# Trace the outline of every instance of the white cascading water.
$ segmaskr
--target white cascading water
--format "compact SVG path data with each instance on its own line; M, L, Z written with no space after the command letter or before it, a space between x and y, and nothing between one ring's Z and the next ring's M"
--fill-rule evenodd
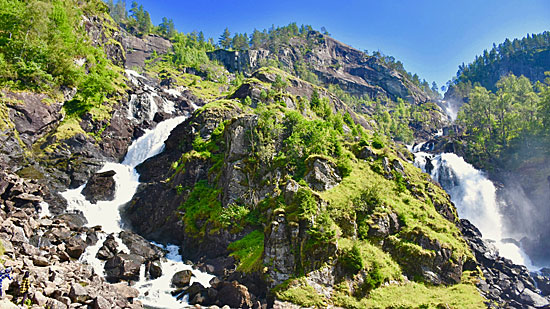
M119 232L123 230L120 213L120 207L131 200L139 184L139 175L134 168L139 164L162 151L164 146L164 142L175 127L186 119L185 115L160 122L154 130L149 130L129 147L127 155L122 163L107 162L100 171L115 170L116 193L113 201L99 201L95 204L89 203L81 193L85 185L78 188L61 193L68 203L67 210L81 211L88 221L87 226L102 226L103 233L98 235L99 240L96 245L88 247L80 260L91 265L98 274L104 274L104 262L96 258L97 253L106 238L107 234L113 233L121 251L128 252L128 248L124 245L118 236ZM180 247L173 245L164 246L152 243L169 251L165 258L161 261L162 273L161 277L151 280L146 277L144 265L142 265L139 282L134 285L140 292L139 300L145 305L157 308L173 308L180 307L185 304L185 297L181 302L169 293L173 290L170 285L172 277L176 272L183 270L192 270L193 276L191 283L198 282L208 288L210 279L214 276L192 269L190 265L182 263L182 257L178 253Z
M501 241L508 235L505 235L494 184L480 171L476 169L462 158L453 153L442 153L433 156L420 150L422 144L416 146L412 149L415 155L415 165L419 167L426 173L426 160L430 160L433 167L431 171L431 177L440 183L449 194L457 209L460 218L468 219L480 230L484 239L492 240L499 251L500 255L511 260L516 264L524 265L531 270L537 269L531 262L529 258L519 247L512 243Z

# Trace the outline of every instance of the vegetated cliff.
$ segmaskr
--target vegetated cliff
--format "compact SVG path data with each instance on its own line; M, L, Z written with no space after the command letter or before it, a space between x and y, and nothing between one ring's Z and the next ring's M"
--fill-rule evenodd
M181 243L185 257L204 262L206 268L225 280L237 279L246 286L253 299L268 299L272 305L287 301L304 306L324 307L330 304L348 307L388 306L397 303L412 306L446 304L465 307L483 307L483 302L470 280L475 280L477 272L475 259L456 226L456 212L446 193L411 164L408 151L373 135L349 115L335 113L338 107L322 96L318 103L305 95L316 87L298 79L281 87L269 80L287 79L285 72L273 70L257 72L242 84L251 93L256 92L252 84L267 90L276 89L273 96L240 101L224 99L207 104L174 130L165 144L165 151L138 167L143 184L132 202L126 207L125 216L135 231L149 238ZM195 302L206 306L213 301L206 289ZM303 92L297 97L292 91L298 81ZM417 297L420 290L427 298ZM400 294L400 301L390 296ZM261 75L273 76L262 80ZM233 96L243 91L238 88Z
M311 31L304 37L299 36L290 38L287 44L282 44L274 51L270 50L270 46L263 46L263 48L240 51L217 50L208 54L210 58L218 61L228 68L230 72L244 72L249 73L274 61L279 64L280 68L299 76L304 70L314 73L322 84L327 85L331 84L339 86L350 94L360 96L367 95L374 99L378 97L387 97L395 101L398 97L405 99L411 103L418 104L424 103L430 100L429 96L410 81L403 74L383 63L378 59L346 45L316 31Z
M457 74L457 78L453 79L446 92L444 98L447 101L451 101L456 102L457 107L468 100L469 92L474 85L478 84L492 91L496 90L496 84L503 77L510 74L517 76L525 76L534 83L538 81L542 82L546 78L545 72L550 71L550 32L546 31L539 34L528 35L521 39L515 39L511 41L508 39L497 46L493 45L493 47L488 53L486 49L482 55L477 57L472 63L465 65L461 65Z

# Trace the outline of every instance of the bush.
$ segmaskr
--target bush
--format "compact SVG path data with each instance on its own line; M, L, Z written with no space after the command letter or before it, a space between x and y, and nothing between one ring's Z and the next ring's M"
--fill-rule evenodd
M385 147L384 143L379 136L375 136L373 137L372 146L376 149L381 149Z
M364 268L365 264L362 257L359 247L355 243L352 248L345 250L339 258L339 260L343 267L348 271L354 274L358 272Z
M351 160L348 155L344 155L340 157L337 162L337 167L340 172L342 176L342 177L346 177L350 175L352 170L352 165Z

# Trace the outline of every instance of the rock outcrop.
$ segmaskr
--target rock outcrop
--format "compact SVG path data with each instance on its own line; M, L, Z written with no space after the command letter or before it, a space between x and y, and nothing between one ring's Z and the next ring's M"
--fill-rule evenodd
M286 67L293 72L300 59L310 66L313 73L317 75L320 81L327 84L335 84L350 93L361 96L368 95L373 98L386 96L395 100L400 97L416 104L424 103L429 100L428 96L400 73L392 69L378 60L316 31L310 31L306 39L292 38L288 45L282 46L275 52L265 49L241 51L229 51L217 50L208 54L211 59L219 61L231 72L237 71L250 73L258 68L269 59L276 59ZM306 42L317 42L310 52L304 53Z
M124 65L125 67L130 69L137 68L142 68L145 64L145 60L149 59L154 54L160 55L166 53L171 50L172 46L171 42L159 36L150 34L141 38L131 35L125 35L122 39L122 45L126 53L126 59Z
M459 225L464 238L466 239L475 255L478 265L482 270L484 277L477 285L481 292L488 300L487 305L492 309L495 305L499 308L547 308L550 304L550 297L546 294L541 295L541 290L538 289L534 281L526 267L513 264L511 261L498 255L498 251L494 245L487 241L482 239L481 232L467 220L461 219ZM539 279L541 283L547 282L542 275Z

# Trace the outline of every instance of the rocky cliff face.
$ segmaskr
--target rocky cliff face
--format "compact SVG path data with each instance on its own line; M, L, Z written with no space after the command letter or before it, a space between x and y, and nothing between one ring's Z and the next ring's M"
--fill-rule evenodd
M209 53L209 57L222 63L232 72L239 71L249 73L257 69L271 59L278 60L285 69L294 73L296 65L303 64L318 77L321 82L326 85L335 84L350 93L358 96L367 95L372 98L385 97L395 100L402 98L414 104L426 103L430 98L422 91L400 73L390 68L373 57L368 56L359 51L320 33L313 31L308 34L307 39L297 38L291 38L288 44L281 47L275 52L264 49L241 51L231 51L219 50ZM314 46L310 51L305 40L315 42Z

